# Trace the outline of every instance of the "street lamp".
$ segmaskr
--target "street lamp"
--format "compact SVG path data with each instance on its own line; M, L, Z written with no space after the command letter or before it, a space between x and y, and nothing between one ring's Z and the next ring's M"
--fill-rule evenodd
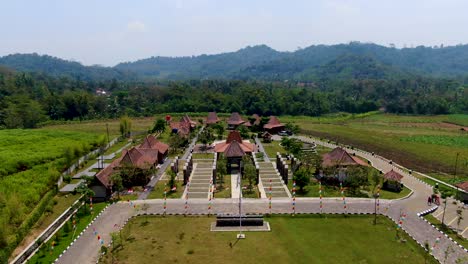
M375 200L374 209L374 225L376 225L377 219L377 200L379 199L380 193L380 187L378 187L377 193L374 194L374 202Z
M245 234L242 233L242 196L242 192L241 177L241 173L239 173L238 182L237 180L237 185L240 190L239 197L239 234L237 234L237 239L243 239L245 238ZM242 161L241 162L242 164Z

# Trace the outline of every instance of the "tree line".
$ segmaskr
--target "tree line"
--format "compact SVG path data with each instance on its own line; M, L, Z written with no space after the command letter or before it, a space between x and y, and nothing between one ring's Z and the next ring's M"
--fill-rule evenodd
M410 114L435 114L468 113L468 87L453 79L439 79L418 76L392 79L328 79L313 83L274 82L231 80L201 80L165 82L136 82L112 80L96 82L64 77L59 78L35 73L19 73L0 71L0 128L33 128L48 121L98 119L103 118L117 118L124 115L133 116L150 116L155 114L171 112L240 112L245 114L276 115L298 115L317 116L338 112L360 113L382 109L388 112ZM106 91L106 94L96 94L97 89Z

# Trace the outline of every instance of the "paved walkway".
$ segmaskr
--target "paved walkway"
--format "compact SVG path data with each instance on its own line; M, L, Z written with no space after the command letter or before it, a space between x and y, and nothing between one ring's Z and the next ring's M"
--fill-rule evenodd
M204 130L204 126L200 128L200 129L196 135L192 140L189 146L186 150L184 154L181 158L181 160L186 160L188 156L191 152L191 151L195 146L198 139L199 134Z
M261 140L257 137L255 137L255 143L256 143L258 147L258 151L263 153L264 155L263 159L264 159L265 162L269 162L270 160L264 148L262 142L261 144Z
M417 216L418 213L429 208L425 199L431 191L431 187L402 171L397 171L404 175L403 181L406 186L415 192L410 196L399 200L380 200L380 213L388 216L397 221L402 213L406 215L402 226L418 243L423 244L427 241L431 247L435 244L436 239L441 239L432 253L440 261L444 261L446 248L451 247L454 252L449 254L446 263L455 263L461 259L468 260L468 253ZM129 203L124 202L111 205L94 223L70 248L59 260L58 263L95 263L98 257L99 245L92 232L94 228L100 233L106 244L110 241L110 232L115 231L115 225L121 225L128 217L142 212L138 210L139 206L134 209ZM188 199L188 209L185 209L185 199L167 199L167 213L176 214L208 214L208 199ZM347 213L374 213L374 199L347 198ZM238 199L232 198L230 199L215 199L212 203L211 213L238 213ZM268 199L243 199L243 213L269 213ZM320 213L319 198L296 198L296 213ZM373 166L385 172L391 169L398 170L394 165L389 164L387 160L363 151L347 150L365 158L372 162ZM323 198L323 213L344 213L343 205L341 198ZM288 198L279 198L272 201L271 213L292 213L292 200ZM163 202L160 198L152 200L140 200L132 202L138 205L145 203L148 205L147 213L163 213ZM312 141L331 148L336 147L335 145L304 137L297 137L305 141Z
M171 164L172 160L168 158L167 158L163 164L161 166L156 174L150 181L147 185L147 187L144 192L141 193L138 198L140 200L146 200L149 195L154 188L154 187L161 178L164 173L169 165Z
M241 193L241 186L238 184L240 175L239 173L235 174L231 174L231 197L237 199L240 197Z

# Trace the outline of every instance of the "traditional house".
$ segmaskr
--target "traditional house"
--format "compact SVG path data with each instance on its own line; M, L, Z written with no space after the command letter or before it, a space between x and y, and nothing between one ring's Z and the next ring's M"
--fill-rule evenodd
M122 179L123 183L128 187L136 185L145 185L149 180L151 171L157 167L158 163L162 163L167 156L168 152L169 146L159 141L153 136L149 134L138 147L134 147L128 150L123 150L120 158L116 159L112 163L96 174L95 180L91 186L91 188L95 194L94 198L98 200L106 200L111 196L113 184L111 178L113 174L123 170L129 172L128 178Z
M169 147L170 146L166 144L161 142L151 135L148 135L143 141L143 143L137 148L143 151L147 149L152 150L156 150L157 152L157 157L158 163L163 163L168 154Z
M268 143L270 143L272 140L272 134L270 134L270 133L266 131L262 133L263 142Z
M93 200L97 202L106 201L111 197L112 193L112 185L111 177L114 172L114 170L120 162L120 158L115 160L110 164L102 170L97 173L90 187L90 188L94 193Z
M188 137L190 133L196 126L196 122L192 121L188 116L189 115L184 115L179 122L174 121L170 123L171 131L172 133L176 133L183 137Z
M209 125L215 124L219 122L220 120L217 116L216 112L209 112L206 120L206 124Z
M275 134L285 129L285 127L284 125L280 123L279 119L275 116L271 116L268 123L263 126L264 130L272 134Z
M335 166L341 168L345 168L349 166L369 166L365 162L358 158L347 153L343 148L339 147L337 147L330 152L326 154L323 156L322 167L326 168Z
M246 121L242 119L238 112L233 112L230 117L227 121L228 127L228 129L233 130L235 130L238 126L242 125L247 122Z
M239 132L234 130L230 132L226 141L221 143L216 144L214 148L215 152L219 154L223 153L227 161L228 171L231 171L232 165L234 165L240 168L240 163L243 156L247 155L251 155L256 149L255 145L247 141L243 141L241 137Z
M394 191L400 192L402 188L401 180L403 177L402 175L392 169L392 170L384 174L383 179L384 177L384 181L383 188L386 189Z

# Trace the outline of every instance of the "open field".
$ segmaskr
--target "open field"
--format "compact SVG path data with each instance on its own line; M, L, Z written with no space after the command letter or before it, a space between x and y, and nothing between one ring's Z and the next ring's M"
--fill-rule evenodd
M204 263L208 261L214 263L426 263L436 263L434 259L426 254L422 248L406 235L402 235L406 242L399 242L395 236L395 224L383 216L378 218L378 225L373 225L373 217L369 216L326 216L322 218L318 216L274 216L266 219L271 225L272 232L247 232L244 240L236 241L236 232L209 232L210 224L216 219L209 217L195 217L191 218L177 217L140 217L131 220L124 229L123 247L119 247L112 253L106 255L103 263L112 263L112 257L119 263L150 263L156 259L161 263Z
M448 175L436 174L439 179L449 182L453 182L451 174L455 172L456 157L459 152L457 168L457 181L468 180L468 132L461 130L468 121L468 115L424 116L403 116L387 114L378 114L356 115L344 114L327 117L318 118L304 117L281 117L283 122L293 122L299 125L303 133L332 140L341 143L358 147L368 151L372 151L378 154L393 160L407 167L424 172L444 172Z
M68 131L56 131L48 129L38 130L0 130L0 136L1 140L0 147L0 204L5 205L0 207L0 229L1 239L5 239L7 246L0 248L0 260L5 251L7 256L29 231L52 201L51 199L55 193L54 186L66 164L63 156L65 148L71 146L86 152L96 146L98 136L94 134Z

